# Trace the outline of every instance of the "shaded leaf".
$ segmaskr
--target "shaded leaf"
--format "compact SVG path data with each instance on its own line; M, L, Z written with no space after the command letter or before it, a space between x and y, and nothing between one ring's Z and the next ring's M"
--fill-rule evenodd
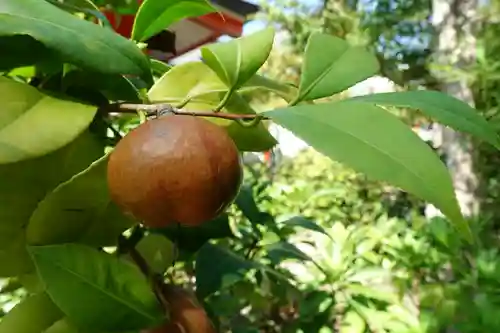
M91 134L85 132L68 145L52 153L36 158L15 163L0 165L0 198L0 246L0 276L9 276L29 272L32 267L30 258L26 250L25 228L32 213L43 198L60 183L67 180L77 173L88 167L90 163L102 156L104 148Z
M204 61L218 76L227 86L233 89L237 89L245 83L254 75L267 59L273 46L274 37L275 31L270 27L258 32L247 36L234 39L228 42L217 43L205 46L200 50Z
M304 217L300 216L295 216L288 220L282 222L283 226L288 227L299 227L321 233L331 238L331 236L327 233L325 229L316 223Z
M280 125L288 129L320 152L376 180L385 181L432 203L447 215L466 239L471 240L471 230L461 214L447 168L429 146L425 143L410 129L396 117L384 110L371 104L353 101L349 103L328 103L311 106L299 106L269 111L264 113Z
M236 198L235 201L236 206L240 209L244 216L251 222L255 224L262 224L262 213L258 207L253 195L253 190L251 186L246 185L242 185Z
M157 229L153 229L153 231L164 235L174 242L180 248L187 251L194 252L198 250L209 240L230 237L234 237L229 222L228 214L223 214L210 221L208 221L196 227L184 227L180 225L175 225L165 228Z
M44 94L33 87L4 77L0 77L0 88L3 111L0 115L0 164L11 163L44 155L60 148L72 141L88 127L97 111L95 107L52 97ZM45 126L39 126L42 121Z
M173 24L185 18L200 16L217 10L206 0L144 0L137 13L134 24L131 38L137 41L143 41L168 28Z
M147 281L137 267L127 261L121 260L111 255L83 245L71 244L64 245L34 246L28 248L35 262L39 275L46 286L46 290L54 302L76 326L94 331L105 330L115 331L141 329L158 325L163 319L162 310Z
M314 33L310 37L306 45L299 89L299 93L295 100L299 101L312 100L330 96L340 92L376 74L379 70L379 64L375 55L369 52L362 47L355 46L351 46L344 40L334 36L320 33Z
M286 242L279 242L265 246L266 251L268 256L274 264L278 264L285 260L292 259L296 259L302 261L308 261L312 259L309 256L303 252L294 245L290 243Z
M40 333L49 327L64 316L60 309L57 307L46 293L37 293L39 294L30 295L19 303L3 317L0 323L0 333Z
M358 96L341 101L342 102L359 101L372 103L387 106L393 106L405 108L417 109L426 115L450 127L473 135L499 148L500 148L500 138L495 129L485 118L480 115L478 111L471 107L466 103L449 95L436 91L419 90L417 91L409 91L390 93L382 93Z
M43 67L52 64L59 64L62 62L58 59L57 54L46 47L41 43L29 36L23 35L14 35L12 36L4 36L0 37L0 50L4 50L0 54L0 71L4 71L23 66L36 65ZM30 50L30 52L26 52L26 50Z
M172 69L172 66L171 66L166 63L156 59L151 59L151 68L153 72L154 75L161 76L163 75L171 69Z
M207 243L198 252L196 260L196 287L197 295L202 299L210 295L219 290L226 288L243 279L245 275L250 269L254 267L253 263L233 252L220 246Z
M149 62L147 58L133 42L117 34L110 29L104 28L98 25L78 18L45 1L33 0L16 0L14 1L3 1L0 5L0 36L29 35L51 49L57 51L65 61L89 69L104 73L141 75L146 77L150 76Z
M97 246L109 246L116 245L119 235L135 223L131 218L122 214L120 210L112 201L109 194L107 180L107 155L91 165L85 170L60 185L45 197L38 205L31 217L26 231L28 243L34 245L79 242Z
M176 250L174 243L165 236L153 233L149 233L139 241L136 247L138 251L146 261L151 269L158 274L163 274L171 266L175 259Z
M124 76L116 74L107 74L95 72L78 70L73 70L68 73L66 73L63 79L63 86L67 87L71 86L80 89L90 89L100 91L108 100L115 101L141 102L139 94L137 90L131 82Z
M276 139L273 137L267 129L264 122L262 121L255 126L249 127L245 127L232 120L226 128L227 132L235 142L239 151L247 151L258 152L267 151L274 147L277 143ZM228 113L239 114L257 114L246 101L238 94L234 93L224 108Z

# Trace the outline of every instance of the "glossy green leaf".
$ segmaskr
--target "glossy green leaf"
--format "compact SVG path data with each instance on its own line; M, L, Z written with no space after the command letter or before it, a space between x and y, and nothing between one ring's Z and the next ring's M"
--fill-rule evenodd
M174 225L170 227L158 229L154 229L154 232L160 233L176 243L178 247L182 250L190 252L195 252L211 239L217 239L233 237L234 236L229 223L229 218L227 214L223 214L218 217L210 221L208 221L196 227L185 227L177 225Z
M295 216L288 220L282 222L281 225L284 227L299 227L317 232L321 233L329 237L331 237L330 236L323 227L322 227L318 224L304 217L300 216Z
M135 265L125 260L121 260L110 254L105 253L84 245L72 244L37 246L28 247L36 265L38 273L44 284L47 292L54 302L77 327L95 332L108 330L113 331L141 329L158 325L164 318L163 312L147 280Z
M466 239L471 240L471 233L468 225L461 214L447 168L429 146L425 143L410 129L396 117L383 109L372 104L353 101L349 103L327 103L310 106L299 106L269 111L264 113L280 125L288 129L320 152L337 161L345 164L375 180L385 181L432 203L447 215Z
M117 244L118 238L121 233L132 226L134 222L131 218L122 214L120 210L112 201L109 194L107 179L107 155L91 165L85 170L60 185L45 197L38 205L31 217L26 231L28 244L41 245L77 242L97 246L112 246Z
M134 24L131 38L137 41L143 41L170 27L173 24L185 18L200 16L217 10L206 0L144 0L137 13Z
M86 129L91 122L96 112L95 107L70 101L59 99L42 93L33 87L4 77L0 77L0 89L2 93L0 97L3 109L0 115L0 164L11 163L41 156L61 148L73 140ZM44 122L44 126L39 125Z
M101 27L96 24L80 19L73 15L62 10L46 1L34 0L4 0L0 6L0 36L9 36L21 34L28 35L32 37L58 53L65 61L87 69L105 73L138 75L150 77L149 60L133 42L115 33L110 29Z
M201 300L219 290L226 288L243 279L245 275L250 269L254 267L253 263L249 261L228 249L224 248L220 246L207 243L199 250L196 259L196 291Z
M0 323L0 333L38 333L42 332L64 316L60 309L57 307L46 293L40 293L29 296L19 303L3 317Z
M253 34L235 39L228 42L217 43L206 46L201 49L202 57L204 61L219 77L226 85L232 89L237 89L245 83L255 74L268 58L273 45L275 31L270 27Z
M69 179L75 174L87 168L89 164L103 155L105 149L89 132L85 132L68 145L52 153L36 158L15 163L0 165L0 198L0 246L0 276L11 276L29 272L32 267L30 258L25 247L25 228L32 213L43 198L60 183Z
M424 114L444 124L457 130L471 134L499 148L500 148L500 138L495 129L485 118L480 115L478 111L471 107L466 103L449 95L436 91L419 90L417 91L407 91L401 92L373 94L354 97L340 102L360 101L385 106L393 106L406 108L417 109Z
M362 47L354 46L350 46L346 41L334 36L320 33L314 33L310 37L306 46L298 95L295 101L307 101L330 96L340 92L376 74L379 70L379 64L376 57Z

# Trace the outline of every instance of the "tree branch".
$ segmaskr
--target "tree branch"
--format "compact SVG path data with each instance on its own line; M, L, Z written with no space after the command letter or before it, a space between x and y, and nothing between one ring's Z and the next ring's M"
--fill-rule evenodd
M128 114L136 113L140 111L145 111L148 117L168 113L179 115L183 115L218 118L230 120L253 120L257 119L262 120L268 120L271 118L256 114L240 114L224 113L216 112L218 113L203 111L187 111L176 108L169 104L164 103L158 104L144 104L122 103L113 103L100 108L108 113L130 113Z

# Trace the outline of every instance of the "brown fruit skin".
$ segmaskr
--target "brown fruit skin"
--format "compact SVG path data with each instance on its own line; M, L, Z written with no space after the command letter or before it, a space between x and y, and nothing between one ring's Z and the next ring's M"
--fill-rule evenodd
M235 144L224 129L205 119L186 115L167 115L143 123L125 136L117 145L110 155L107 170L108 185L111 197L116 204L149 227L158 228L177 223L187 226L197 226L218 216L231 204L238 193L243 177L240 155Z
M168 322L159 327L142 331L141 333L217 333L213 325L202 306L197 301L194 295L193 295L179 287L169 285L164 286L164 298L168 303L169 318Z

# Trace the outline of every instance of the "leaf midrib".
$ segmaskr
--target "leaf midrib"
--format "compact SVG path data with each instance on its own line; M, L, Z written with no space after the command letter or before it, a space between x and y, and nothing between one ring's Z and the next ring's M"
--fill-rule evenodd
M33 17L29 17L17 14L13 14L4 12L0 13L0 17L3 16L8 16L13 18L17 18L34 21L40 24L47 24L60 29L65 30L71 34L78 36L76 37L81 37L76 31L62 25L59 25L53 22ZM99 39L99 34L96 34L96 38L92 40L103 46L107 49L111 50L113 53L124 56L126 59L130 60L134 67L137 66L133 59L129 57L126 53L119 52L108 44L104 42ZM29 31L30 34L33 34L33 31ZM141 71L143 70L138 66Z
M322 123L314 118L309 117L305 114L293 113L298 117L302 117L308 119L309 122L314 123L322 127L327 127L338 131L345 134L350 137L351 137L360 142L363 143L379 152L398 164L404 166L409 173L416 177L423 185L426 189L431 191L430 193L434 192L432 187L429 187L423 178L419 175L414 172L398 159L393 157L376 146L366 141L359 138L353 134L338 127L333 126L329 124ZM431 196L434 197L434 195Z
M305 96L307 96L314 87L317 86L320 81L332 71L339 59L343 57L345 53L349 50L349 49L348 45L343 52L339 55L331 65L326 68L328 69L324 71L309 85L310 86L305 89L303 94L301 94L300 98L302 98Z
M105 291L105 289L102 289L91 281L89 281L81 275L74 271L64 266L57 261L48 260L48 262L74 276L79 280L84 283L88 284L96 290L109 297L115 300L116 302L126 306L126 307L135 311L139 314L146 318L155 320L155 317L151 316L146 312L144 312L139 309L135 308L130 304L128 302L124 302L123 300L112 294ZM43 255L40 256L43 258Z

